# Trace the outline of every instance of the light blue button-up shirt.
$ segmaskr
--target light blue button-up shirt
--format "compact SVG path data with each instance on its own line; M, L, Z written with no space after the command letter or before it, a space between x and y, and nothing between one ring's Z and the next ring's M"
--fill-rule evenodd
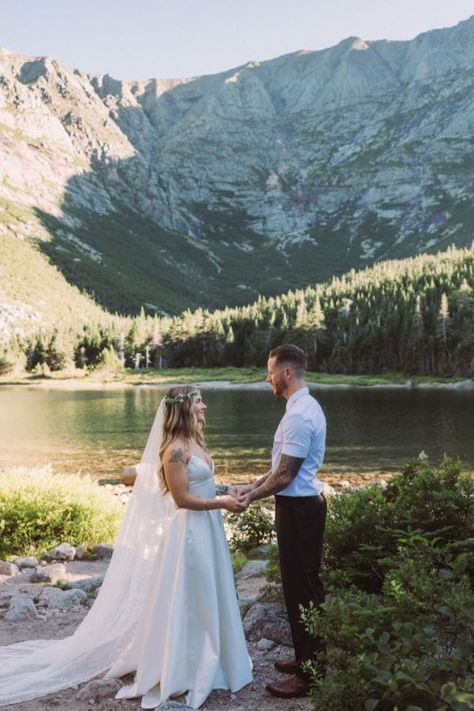
M304 459L302 464L294 480L284 489L278 492L278 496L313 496L321 493L323 489L323 483L317 478L317 474L323 462L325 449L326 427L326 420L323 412L318 402L309 393L308 387L303 387L296 391L288 400L286 406L286 411L275 433L272 454L272 466L273 470L277 469L282 454Z

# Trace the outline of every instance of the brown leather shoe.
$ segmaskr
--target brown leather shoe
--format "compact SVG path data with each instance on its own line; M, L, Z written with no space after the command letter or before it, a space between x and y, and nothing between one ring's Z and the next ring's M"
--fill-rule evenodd
M307 695L310 689L309 681L293 674L289 679L283 681L275 682L267 685L266 688L269 693L280 698L295 698L305 696Z
M276 660L274 663L274 667L280 672L293 675L298 671L298 666L295 660L287 659L289 660Z

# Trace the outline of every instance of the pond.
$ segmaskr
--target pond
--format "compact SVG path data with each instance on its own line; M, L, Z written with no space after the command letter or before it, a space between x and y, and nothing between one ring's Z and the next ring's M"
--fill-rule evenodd
M69 472L81 471L99 479L120 477L123 468L138 462L164 388L138 387L125 389L83 390L55 390L6 388L0 389L0 467L15 465L31 467L51 463L55 470ZM474 390L436 389L354 388L327 387L311 390L324 409L328 424L327 451L323 471L345 477L348 472L394 470L408 458L416 457L423 449L435 463L445 455L460 458L467 470L474 470ZM268 469L273 433L284 410L285 400L273 398L271 390L240 387L212 389L203 385L202 392L208 406L206 436L209 449L215 457L217 478L245 480L247 476L259 475Z

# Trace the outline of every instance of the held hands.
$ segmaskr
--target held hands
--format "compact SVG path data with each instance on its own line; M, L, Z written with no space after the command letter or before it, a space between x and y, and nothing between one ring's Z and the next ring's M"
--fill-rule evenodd
M252 485L245 485L237 484L229 487L229 494L233 497L239 499L244 496L252 489Z
M229 489L229 493L240 507L240 512L241 512L248 508L249 504L251 503L251 499L248 495L254 486L250 485L242 485L238 484L230 487Z
M230 494L219 497L224 509L232 513L240 513L244 511L246 507L242 502Z

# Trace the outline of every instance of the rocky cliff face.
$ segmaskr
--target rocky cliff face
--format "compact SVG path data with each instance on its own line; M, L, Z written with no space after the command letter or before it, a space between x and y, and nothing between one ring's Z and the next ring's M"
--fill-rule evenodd
M293 53L261 64L253 62L228 72L185 80L121 82L107 76L93 77L66 69L52 59L26 57L3 51L0 57L0 190L3 235L33 241L71 282L92 291L103 303L128 311L143 303L168 312L199 304L211 306L249 301L259 292L275 292L307 284L382 258L407 256L448 245L471 243L474 212L474 17L452 28L428 32L409 42L366 41L352 37L325 51Z

